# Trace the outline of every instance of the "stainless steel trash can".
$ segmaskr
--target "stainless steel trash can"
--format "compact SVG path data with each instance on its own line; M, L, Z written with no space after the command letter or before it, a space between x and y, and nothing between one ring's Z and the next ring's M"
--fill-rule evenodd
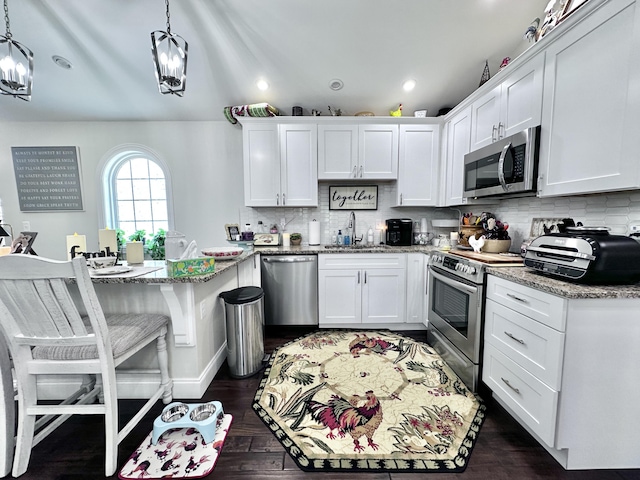
M264 355L264 292L260 287L252 286L247 286L221 293L220 297L225 301L225 314L227 341L227 359L231 377L241 378L253 375L261 369Z

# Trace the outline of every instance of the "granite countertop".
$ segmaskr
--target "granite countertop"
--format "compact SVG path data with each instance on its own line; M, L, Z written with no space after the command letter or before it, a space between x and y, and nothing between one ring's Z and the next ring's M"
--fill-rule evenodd
M640 284L624 285L586 285L560 280L538 272L527 267L511 267L493 268L489 267L487 271L492 275L551 294L570 299L640 298Z
M92 277L92 282L100 284L165 284L188 283L206 283L230 268L234 267L257 254L270 255L312 254L327 253L392 253L427 253L437 248L430 246L409 246L405 247L375 246L369 248L365 246L349 247L331 247L327 248L323 245L312 246L271 247L256 247L251 250L246 250L238 257L227 260L216 259L214 272L207 274L185 277L174 277L168 276L164 261L144 261L144 267L160 267L159 269L139 276L113 275L108 276Z
M303 245L299 246L256 247L251 250L246 250L239 256L230 260L222 260L216 259L215 271L208 274L186 277L168 277L164 261L145 261L144 267L160 267L159 269L139 276L128 277L124 276L115 276L93 277L92 282L103 284L166 284L189 283L205 283L257 254L269 255L338 254L358 254L373 253L377 254L412 253L423 253L428 254L433 251L440 251L438 247L417 245L400 247L382 245L372 246L341 247L320 245L316 246ZM498 277L565 298L576 299L621 298L640 298L640 284L626 285L586 285L560 280L540 273L527 267L488 267L488 273Z

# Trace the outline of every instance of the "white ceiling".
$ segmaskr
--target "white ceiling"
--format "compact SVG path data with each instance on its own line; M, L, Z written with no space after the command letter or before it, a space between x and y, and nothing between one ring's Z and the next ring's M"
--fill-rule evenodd
M171 29L189 42L189 53L186 92L183 98L158 93L151 56L150 32L166 29L165 3L161 0L8 0L12 37L34 51L35 63L32 101L28 102L4 96L0 97L0 121L147 120L223 120L223 106L267 102L289 115L294 104L328 113L327 105L341 109L346 116L365 110L382 116L402 102L405 116L417 109L428 109L429 116L435 116L440 108L456 105L478 87L486 59L494 75L503 57L515 55L529 46L522 36L533 19L542 16L548 0L173 0L170 5ZM53 54L67 58L74 66L67 71L52 63ZM402 83L411 77L418 82L414 92L403 92ZM328 87L334 77L343 80L345 88L336 92ZM271 89L262 93L255 85L259 77L267 80Z

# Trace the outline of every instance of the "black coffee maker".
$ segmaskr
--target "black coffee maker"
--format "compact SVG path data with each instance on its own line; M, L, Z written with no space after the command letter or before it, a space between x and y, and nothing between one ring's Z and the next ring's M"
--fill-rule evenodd
M386 219L386 244L392 246L412 246L412 220L407 218L401 219Z

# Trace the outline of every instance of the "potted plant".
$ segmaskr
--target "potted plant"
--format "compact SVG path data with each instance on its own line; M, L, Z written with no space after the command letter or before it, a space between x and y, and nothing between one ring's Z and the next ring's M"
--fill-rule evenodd
M291 233L290 238L290 244L295 246L296 245L300 245L302 240L302 235L299 233Z
M166 233L164 229L158 229L158 231L151 239L147 241L146 247L149 254L153 260L165 260L165 247Z

